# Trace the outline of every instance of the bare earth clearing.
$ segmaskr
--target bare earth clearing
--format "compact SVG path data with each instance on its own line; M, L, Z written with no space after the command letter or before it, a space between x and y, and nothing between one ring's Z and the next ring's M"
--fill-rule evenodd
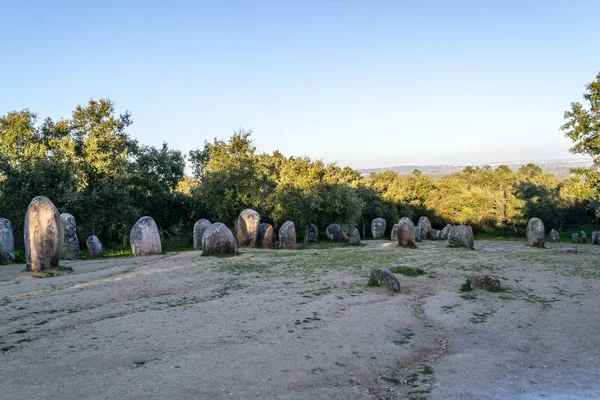
M576 245L578 253L561 252L564 244L547 244L548 249L528 249L523 241L477 241L475 251L446 248L446 242L422 242L417 249L401 249L386 241L368 241L364 246L294 251L242 249L241 255L233 258L201 257L199 252L170 253L163 256L61 262L75 272L38 280L22 272L23 265L0 267L0 398L5 399L413 399L600 399L600 246ZM403 292L394 296L379 288L365 287L371 267L418 266L428 273L418 277L399 276ZM458 292L468 274L489 272L500 276L506 292Z

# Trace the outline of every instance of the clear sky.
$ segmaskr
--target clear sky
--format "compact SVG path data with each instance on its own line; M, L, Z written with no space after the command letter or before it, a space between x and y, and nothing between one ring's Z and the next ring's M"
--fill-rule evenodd
M104 96L114 101L119 111L130 110L135 121L128 132L143 143L158 146L164 141L186 153L215 137L227 138L235 127L253 128L255 145L262 151L280 150L286 155L305 155L359 168L391 166L529 160L569 157L569 142L558 128L571 101L580 101L586 85L600 70L600 1L531 1L238 1L46 1L0 0L0 114L28 107L42 117L67 118L76 105Z

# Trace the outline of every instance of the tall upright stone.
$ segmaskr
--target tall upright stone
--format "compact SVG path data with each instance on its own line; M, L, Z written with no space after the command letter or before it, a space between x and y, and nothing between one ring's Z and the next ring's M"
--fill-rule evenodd
M5 253L5 264L15 261L15 251L13 231L12 225L9 220L4 218L0 218L0 252Z
M202 239L205 231L212 223L206 219L200 219L195 223L193 231L193 245L195 249L200 250L202 249Z
M335 242L347 242L348 238L346 234L343 230L341 226L337 224L331 224L327 226L326 231L326 235L329 240Z
M432 229L432 226L430 220L425 216L421 216L418 221L418 225L420 228L420 235L421 239L426 239L430 237L430 233Z
M526 231L528 246L541 248L545 248L545 229L544 224L542 220L538 218L531 218L528 223Z
M238 254L238 249L237 242L230 229L225 224L217 222L208 226L204 233L202 243L202 255L210 255L229 254L233 255Z
M598 231L593 231L591 235L592 243L594 245L598 245L599 243Z
M295 226L292 221L286 221L280 228L278 233L279 241L279 247L283 249L297 249L297 244Z
M310 243L314 243L318 242L318 228L315 224L311 224L309 228L308 239L308 240Z
M26 269L37 272L58 267L63 249L64 231L64 226L57 209L47 197L39 196L33 199L28 207L25 219L24 235L26 258Z
M65 260L72 260L79 259L80 255L80 246L76 230L76 221L74 216L68 213L62 213L60 217L64 225L64 230L63 247L62 254L61 258Z
M451 227L448 237L448 247L457 248L461 247L463 248L474 249L474 241L473 232L471 227L466 225L459 225Z
M267 223L261 223L258 227L257 231L256 244L255 242L256 247L266 249L274 249L275 234L274 230L271 224Z
M408 217L404 217L399 220L398 226L398 242L399 246L407 248L412 248L416 247L415 242L415 227L412 221Z
M101 257L103 249L102 244L99 239L96 235L91 235L93 236L89 236L86 240L86 246L90 257L95 258Z
M390 238L392 241L398 241L398 224L395 224L392 226Z
M440 232L439 237L442 240L447 240L448 238L449 233L452 227L452 225L451 224L447 224Z
M375 218L371 223L371 234L373 239L381 239L384 237L386 228L386 220L383 218Z
M356 227L351 230L348 236L348 240L350 244L355 245L360 245L361 243L360 233L358 229Z
M135 223L130 234L130 240L133 256L140 256L157 255L162 253L162 249L159 231L157 226L152 217L144 216Z
M239 214L236 226L238 248L249 247L254 247L255 245L257 230L260 223L260 217L259 213L252 209L249 208L244 210Z

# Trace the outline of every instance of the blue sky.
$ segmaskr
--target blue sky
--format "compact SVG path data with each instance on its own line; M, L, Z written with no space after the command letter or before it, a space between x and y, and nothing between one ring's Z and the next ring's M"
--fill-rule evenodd
M0 0L0 44L4 55L0 65L0 114L28 107L42 117L67 118L76 105L104 96L114 101L119 111L130 110L135 121L128 132L143 143L158 146L164 141L186 153L215 137L226 138L236 127L252 128L256 146L262 151L280 150L287 155L305 155L359 168L411 165L490 162L572 157L567 153L570 143L559 129L563 113L572 101L580 101L586 83L593 80L600 67L598 35L599 1L326 1L230 1L214 2L188 1L101 2Z

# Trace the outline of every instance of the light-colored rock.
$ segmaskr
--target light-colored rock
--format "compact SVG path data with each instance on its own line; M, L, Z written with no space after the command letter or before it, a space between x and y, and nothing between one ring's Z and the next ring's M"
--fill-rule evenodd
M62 221L64 225L64 230L63 247L62 254L61 258L65 260L72 260L79 259L80 255L80 246L76 230L76 221L74 216L68 213L64 213L60 215Z
M421 216L418 221L418 226L420 226L420 235L421 239L426 239L430 238L430 233L432 229L432 226L430 220L425 216Z
M382 268L378 268L371 271L370 278L368 284L370 286L378 286L383 287L393 292L400 292L401 288L400 282L396 276L391 272L387 269Z
M399 246L407 248L412 248L416 247L415 242L415 227L412 221L408 217L404 217L399 220L398 226L398 242Z
M318 242L318 228L315 224L311 224L309 229L308 240L310 243L314 243Z
M152 217L144 216L137 221L131 230L130 237L130 242L133 256L140 256L157 255L162 253L162 249L159 231L157 226Z
M545 248L545 229L544 224L542 220L538 218L531 218L528 223L526 231L527 242L528 246L541 248Z
M26 262L26 269L37 272L58 267L63 249L64 231L64 226L57 209L47 197L39 196L32 200L28 207L25 219L24 238L25 242Z
M279 243L279 248L284 249L296 249L297 247L296 235L295 226L292 221L286 221L280 228L278 233Z
M452 226L451 224L447 224L440 232L440 240L447 240Z
M212 223L206 219L200 219L195 223L193 231L193 245L195 249L200 250L202 249L202 239L205 231Z
M238 246L239 248L248 247L254 247L255 245L257 230L260 223L260 217L259 213L252 209L244 209L238 217L236 228Z
M330 224L326 229L326 235L329 240L335 242L347 242L348 238L346 234L342 229L340 225L336 224Z
M15 256L14 238L12 225L9 220L4 218L0 218L0 251L4 251L7 255L6 257L8 261L6 263L14 262Z
M550 242L560 242L560 236L559 232L556 229L552 229L549 234Z
M207 227L203 234L202 247L203 255L226 254L238 254L238 247L237 242L232 232L224 223L216 222Z
M500 279L493 275L476 275L469 278L471 285L472 289L477 290L492 290L501 288Z
M381 239L384 237L386 228L386 220L382 218L375 218L371 223L371 234L373 239Z
M96 235L92 235L86 239L86 246L90 257L94 258L101 257L102 255L103 248L101 243L99 239Z
M592 240L592 244L594 245L598 245L599 244L598 231L594 231L591 236Z
M392 226L390 239L393 241L397 242L398 240L398 224L395 224Z
M271 224L267 223L262 223L258 226L255 246L259 248L268 249L273 249L274 247L275 236L275 232Z
M361 243L360 233L358 229L356 228L357 227L353 228L348 236L348 240L350 244L355 245L360 245Z
M455 248L461 248L474 249L474 243L473 232L471 227L466 225L456 225L458 226L453 226L450 230L448 238L448 247Z

